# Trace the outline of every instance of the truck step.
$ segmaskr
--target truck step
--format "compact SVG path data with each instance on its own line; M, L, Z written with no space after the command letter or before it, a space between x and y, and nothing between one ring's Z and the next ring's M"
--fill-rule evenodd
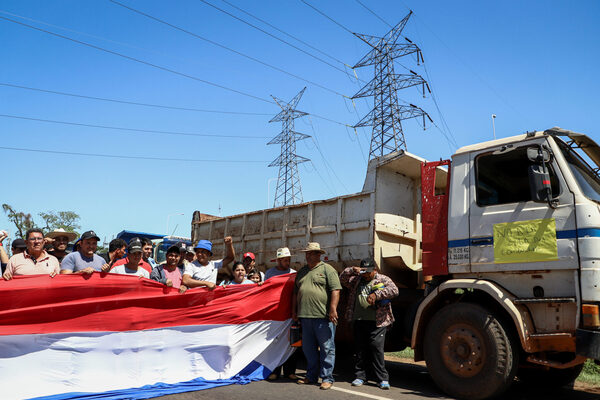
M518 304L553 303L576 303L576 297L550 297L548 298L518 298L514 299L514 304Z
M554 339L560 337L570 337L574 336L573 333L565 332L552 332L548 333L540 333L530 334L529 336L530 338L541 339L549 339L547 340Z

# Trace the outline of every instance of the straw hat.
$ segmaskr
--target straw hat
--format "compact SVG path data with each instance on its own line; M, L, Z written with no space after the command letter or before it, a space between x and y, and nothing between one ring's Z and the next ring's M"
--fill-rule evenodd
M306 248L300 251L305 252L309 252L313 251L318 252L321 254L323 254L326 252L325 251L321 249L320 244L316 242L309 242Z
M63 236L67 237L69 242L75 240L78 236L79 235L75 232L68 232L61 228L53 230L44 236L53 239L57 237Z
M289 248L285 247L281 248L278 248L277 251L277 256L276 256L278 259L281 258L291 257L291 254Z

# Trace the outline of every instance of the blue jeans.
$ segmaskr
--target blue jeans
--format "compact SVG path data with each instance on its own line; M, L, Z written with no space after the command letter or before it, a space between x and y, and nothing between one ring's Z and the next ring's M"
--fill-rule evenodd
M335 344L334 340L335 334L335 325L327 319L323 318L301 318L302 334L302 348L307 361L307 371L306 378L312 382L316 382L319 376L323 382L334 382L333 376L333 372L335 360Z

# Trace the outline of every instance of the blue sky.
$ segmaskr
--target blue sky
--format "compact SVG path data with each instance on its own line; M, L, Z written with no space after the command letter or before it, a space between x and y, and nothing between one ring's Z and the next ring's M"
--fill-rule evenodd
M0 117L1 146L65 152L211 161L170 161L109 158L0 149L4 188L2 202L33 214L48 210L73 210L81 215L82 230L93 229L108 240L123 229L165 233L168 218L170 233L188 237L193 210L226 216L271 206L278 169L266 166L279 155L279 147L265 144L280 131L281 125L267 122L279 111L278 106L43 33L5 20L0 20L1 55L0 83L143 103L256 114L229 114L161 109L62 96L0 85L0 115L149 130L239 136L243 138L172 135L102 129ZM297 108L314 115L296 120L296 130L315 137L298 143L297 153L313 160L298 167L305 202L361 191L371 131L365 128L354 131L320 116L351 126L371 109L371 99L351 102L340 95L351 96L361 88L352 71L337 60L352 66L369 50L366 45L298 0L260 1L227 0L324 52L328 57L268 27L219 0L207 0L347 72L342 72L224 14L198 0L164 1L121 0L124 4L333 90L339 95L272 69L140 15L108 1L2 1L0 15L267 100L273 95L288 101L306 85L307 89ZM446 135L460 146L492 139L491 113L496 113L496 135L500 137L557 126L583 132L600 141L595 119L599 109L600 3L596 1L386 1L360 0L388 23L395 25L412 9L414 13L403 33L423 49L425 69L410 56L397 61L396 73L405 72L400 64L428 77L447 127ZM380 36L390 28L355 1L308 1L351 31ZM409 152L431 159L448 158L456 148L435 126L423 131L414 120L403 124ZM423 107L440 127L444 126L431 96L423 99L416 87L399 92L400 99ZM359 79L371 80L372 68L356 69ZM4 215L0 216L0 227L15 231Z

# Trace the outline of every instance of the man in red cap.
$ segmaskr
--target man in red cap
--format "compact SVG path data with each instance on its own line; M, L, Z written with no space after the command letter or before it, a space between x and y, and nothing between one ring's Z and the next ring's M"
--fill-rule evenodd
M247 252L243 254L242 262L246 270L246 274L250 274L249 273L254 270L257 270L256 266L256 262L254 253L250 252ZM263 271L259 271L261 277L261 281L264 282L265 278Z

